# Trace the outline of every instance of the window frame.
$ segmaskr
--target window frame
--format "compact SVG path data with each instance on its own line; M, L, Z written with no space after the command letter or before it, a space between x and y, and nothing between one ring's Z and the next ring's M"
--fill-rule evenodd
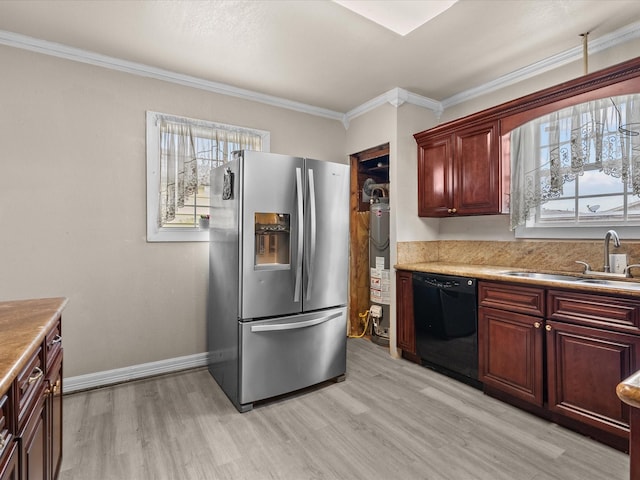
M209 242L209 231L192 227L186 228L176 227L166 228L158 227L158 220L160 201L160 135L159 118L170 118L218 129L245 130L261 136L262 140L262 151L270 153L270 132L262 130L237 126L215 122L201 120L153 111L146 111L146 201L147 205L146 216L146 242Z
M621 192L615 194L604 192L600 194L588 194L580 195L581 190L579 186L582 176L578 174L575 179L565 184L570 185L575 182L574 188L576 195L567 197L574 200L576 208L573 220L547 222L539 217L542 208L547 202L537 206L532 213L531 218L523 225L515 228L514 233L516 238L547 239L553 238L558 239L601 239L610 228L615 228L617 232L629 239L635 239L640 238L640 219L628 220L628 206L636 202L640 195L633 194L620 178L614 177L617 181L621 182ZM580 224L580 215L578 208L579 200L594 197L604 197L622 195L623 213L623 219L611 220L596 220L592 222L586 221ZM536 140L538 150L543 150L550 147L546 144L542 144L540 135ZM584 171L590 170L602 170L602 166L595 163L588 168ZM609 95L601 98L618 97L622 95ZM564 143L569 144L569 139ZM635 94L625 94L629 96Z

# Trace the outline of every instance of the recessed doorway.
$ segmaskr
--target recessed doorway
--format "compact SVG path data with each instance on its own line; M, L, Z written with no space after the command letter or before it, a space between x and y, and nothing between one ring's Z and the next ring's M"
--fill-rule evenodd
M350 255L349 320L349 335L353 336L362 334L365 326L365 318L360 316L370 309L372 292L371 287L371 262L369 253L371 210L371 201L376 202L381 197L385 197L388 203L389 167L389 144L387 143L351 155L351 201ZM366 335L370 335L372 331L372 322L370 317ZM386 315L390 315L388 305Z

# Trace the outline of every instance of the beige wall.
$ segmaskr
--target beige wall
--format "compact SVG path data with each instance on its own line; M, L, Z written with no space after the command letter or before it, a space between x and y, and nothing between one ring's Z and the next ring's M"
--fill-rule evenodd
M271 131L271 151L346 162L346 131L340 122L291 111L7 47L0 47L2 74L0 94L0 137L1 159L0 192L0 300L66 295L70 301L64 314L65 376L69 377L204 352L208 248L206 243L146 243L145 140L145 111L150 110L263 129Z
M147 243L145 237L145 111L151 110L272 131L270 151L346 162L349 155L389 141L391 150L392 242L444 239L513 240L504 216L437 220L417 218L416 149L412 134L438 124L433 112L412 105L392 106L388 104L354 119L346 132L340 122L16 49L0 45L0 62L3 72L0 93L0 145L3 150L0 180L0 300L67 295L71 301L64 315L65 377L102 371L204 352L208 246L204 243ZM576 63L447 109L440 122L451 120L581 75L581 63ZM637 56L640 40L594 56L590 61L591 71Z

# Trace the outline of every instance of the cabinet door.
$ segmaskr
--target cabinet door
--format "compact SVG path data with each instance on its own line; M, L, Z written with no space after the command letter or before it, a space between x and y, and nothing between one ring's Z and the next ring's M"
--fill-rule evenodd
M41 390L39 396L29 418L26 423L24 430L20 435L21 441L20 461L21 467L21 480L47 480L47 431L45 401L44 392Z
M629 407L620 400L615 393L617 384L640 368L638 357L640 350L640 337L578 325L565 324L561 322L547 321L548 402L550 410L621 437L628 437Z
M497 140L498 122L491 122L457 132L453 135L455 139L454 168L455 173L453 189L455 200L455 206L458 215L489 214L500 214L501 198L501 180L499 144Z
M453 184L451 135L433 139L419 145L418 152L418 215L426 217L439 217L450 216L454 205L453 194Z
M2 449L2 453L0 456L0 480L19 480L18 457L17 442L12 440Z
M62 349L60 349L58 354L52 362L51 368L47 375L48 395L46 401L46 407L48 423L47 426L47 452L48 456L47 463L49 473L49 478L53 479L57 478L61 464L62 458L62 441L63 437L62 422L62 384L63 380L62 373Z
M479 377L484 384L539 406L543 406L543 332L541 319L526 315L480 306L478 317Z
M396 301L397 347L406 352L415 355L416 351L415 331L414 320L412 272L398 271L396 275L397 303Z

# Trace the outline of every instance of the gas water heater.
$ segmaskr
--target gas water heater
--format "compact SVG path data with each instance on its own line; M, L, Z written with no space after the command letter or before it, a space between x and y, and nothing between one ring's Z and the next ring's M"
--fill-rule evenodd
M373 197L370 201L369 257L370 269L370 300L371 304L369 312L371 325L371 340L386 347L389 343L390 311L390 236L389 217L390 209L388 197Z

